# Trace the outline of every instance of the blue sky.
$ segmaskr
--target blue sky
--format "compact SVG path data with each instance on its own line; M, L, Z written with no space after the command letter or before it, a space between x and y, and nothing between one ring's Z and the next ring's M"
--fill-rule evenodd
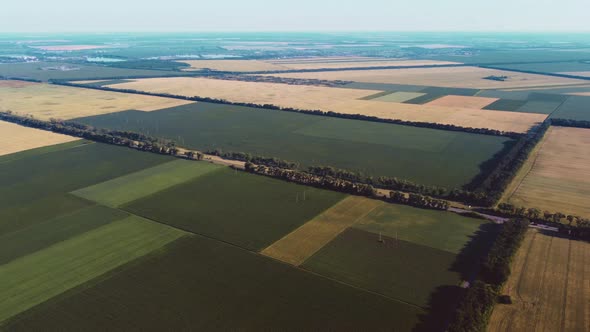
M355 31L360 30L421 31L590 31L590 0L374 0L166 0L95 0L4 0L0 7L0 32L78 32L119 31Z

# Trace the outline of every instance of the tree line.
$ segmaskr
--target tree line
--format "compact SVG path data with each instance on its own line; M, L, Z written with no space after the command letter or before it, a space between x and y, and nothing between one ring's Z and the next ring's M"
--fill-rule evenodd
M488 322L495 304L501 299L500 294L502 286L507 280L511 272L510 265L515 254L521 245L529 225L529 221L525 219L519 219L507 222L503 225L482 265L480 272L475 280L470 287L466 289L456 310L447 331L452 332L464 332L485 331Z
M583 120L563 119L551 119L551 121L552 125L566 127L586 128L590 128L590 121Z
M211 103L254 108L259 109L275 110L313 115L374 122L404 125L409 126L471 133L484 135L501 136L516 138L523 136L521 133L511 132L507 132L493 129L483 128L463 127L450 124L444 124L425 122L407 121L399 119L385 119L370 115L356 114L347 114L330 111L314 110L308 110L289 107L283 107L271 104L261 104L241 102L234 102L223 99L197 96L190 97L166 93L158 93L134 90L132 89L122 89L100 86L91 86L78 84L70 82L65 82L54 80L53 83L59 85L93 89L114 92L144 95L186 100Z

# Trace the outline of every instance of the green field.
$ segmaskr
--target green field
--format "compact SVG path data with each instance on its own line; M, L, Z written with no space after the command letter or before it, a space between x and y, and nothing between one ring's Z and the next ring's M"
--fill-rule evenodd
M400 103L423 96L426 93L414 92L394 92L381 97L370 99L376 101L393 102Z
M437 287L447 285L453 286L458 285L461 279L459 273L450 271L457 256L452 253L409 242L388 237L382 237L383 243L379 243L379 235L355 229L348 229L310 258L303 264L303 268L380 294L425 308L428 307L430 295Z
M374 210L353 226L359 229L377 234L381 234L420 245L434 248L456 254L460 252L473 235L485 221L461 216L454 213L442 211L420 209L404 205L386 204Z
M259 250L266 247L344 198L345 194L302 186L270 178L232 170L227 167L202 176L194 180L125 205L124 209L132 213L182 229L231 243L250 250ZM305 201L302 200L305 191Z
M170 157L102 144L67 143L64 148L38 149L33 153L25 153L0 159L0 198L0 234L6 234L75 210L91 205L91 203L66 193L130 173L169 161L174 159Z
M0 266L0 296L3 300L0 304L0 322L32 307L48 300L72 288L83 284L113 269L129 262L157 249L186 234L181 231L155 223L147 221L135 216L131 216L122 220L116 221L106 225L56 244L45 249L12 261L7 264Z
M110 180L82 189L73 192L74 195L108 206L117 207L157 192L185 182L222 167L211 163L182 160L175 160L134 173Z
M590 121L590 97L576 96L570 96L557 111L552 114L553 119L554 118L570 119L575 120Z
M500 99L483 108L485 110L489 110L510 111L516 111L521 107L527 103L526 101L522 100L521 100Z
M8 78L35 79L36 80L47 81L51 79L64 80L78 80L112 78L143 77L152 77L175 76L191 75L191 73L153 70L137 69L118 68L96 65L85 65L68 63L50 62L39 62L37 63L0 64L0 76ZM63 66L66 70L59 70ZM76 68L75 70L67 70Z
M0 265L5 264L15 259L41 250L52 245L66 240L114 221L128 217L129 215L123 211L111 209L100 206L92 206L39 223L18 231L0 236Z
M180 145L202 150L220 149L225 151L242 152L279 158L299 163L303 166L326 165L356 171L375 176L393 176L410 180L419 183L451 187L458 187L467 183L480 172L480 165L502 149L507 138L362 121L332 118L285 112L203 103L198 103L155 112L144 112L130 111L78 119L82 123L106 128L138 131L179 141Z
M141 263L119 270L109 278L96 283L91 287L77 289L40 305L8 322L6 329L10 331L67 330L100 331L106 329L126 331L137 330L173 331L186 330L212 331L217 330L291 330L298 331L309 330L340 331L383 330L410 331L424 312L418 308L394 301L308 273L285 264L207 238L193 237L181 239L168 246L164 253L143 259Z
M556 110L562 103L558 101L538 101L534 100L526 102L523 106L516 110L516 112L529 113L533 113L550 114Z

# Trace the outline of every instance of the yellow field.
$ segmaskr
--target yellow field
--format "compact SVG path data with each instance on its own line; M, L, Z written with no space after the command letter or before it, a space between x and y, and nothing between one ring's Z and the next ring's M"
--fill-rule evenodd
M303 264L306 260L346 229L361 219L376 208L384 203L380 201L354 196L350 196L332 207L262 251L262 254L285 262L297 266Z
M221 71L249 72L266 71L278 71L308 69L341 68L351 68L391 66L417 66L432 65L455 64L454 62L427 60L397 60L373 58L361 57L329 57L325 58L304 58L298 59L260 60L196 60L178 61L189 64L191 67L183 70L192 71L206 69Z
M507 201L518 206L535 207L547 211L578 215L584 217L590 217L590 206L589 202L590 192L590 129L558 127L551 127L537 153L531 156L534 161L533 167L518 186L515 192Z
M477 97L469 96L449 95L442 97L428 103L426 105L434 106L451 107L461 107L466 108L481 109L485 107L498 100L498 98Z
M110 85L109 87L115 88L174 94L188 96L197 96L223 99L234 102L243 102L261 104L271 104L283 107L289 107L310 110L317 110L330 111L347 114L360 114L374 116L385 119L399 119L409 121L442 123L467 127L490 128L504 131L525 132L533 125L544 120L547 115L530 113L502 112L485 112L475 109L406 104L372 100L359 100L360 98L378 93L380 91L282 84L278 83L267 83L221 80L202 78L178 77L176 78L160 78L140 79L125 83Z
M156 97L103 91L35 83L23 83L11 81L0 81L0 111L6 111L10 110L16 113L24 115L32 115L36 118L46 120L53 118L60 119L66 119L117 112L127 110L152 111L192 103L188 101Z
M502 292L511 296L513 304L509 305L497 304L493 312L488 328L488 332L527 331L588 331L590 323L590 243L562 238L557 235L544 234L535 230L529 230L521 248L518 252L512 265L512 273Z
M0 156L6 155L35 148L36 148L59 144L72 141L79 139L77 138L59 134L43 130L25 127L4 121L0 121Z
M339 80L372 83L382 83L462 88L493 89L528 87L540 87L550 85L563 85L581 83L585 83L585 81L573 79L531 74L504 71L474 67L445 67L439 68L394 69L376 70L334 71L301 73L267 74L271 76L290 78L300 78L330 80ZM509 76L506 81L500 81L488 80L483 77L492 76Z

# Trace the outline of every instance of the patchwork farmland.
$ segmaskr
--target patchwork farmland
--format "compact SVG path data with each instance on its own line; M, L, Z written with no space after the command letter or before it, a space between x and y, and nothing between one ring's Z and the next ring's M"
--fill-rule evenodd
M256 155L276 157L306 166L321 166L328 165L376 176L395 176L426 184L453 187L465 185L480 172L479 165L492 157L513 140L507 138L396 125L316 116L294 113L206 103L198 103L155 112L142 112L130 111L77 119L75 121L101 128L135 131L179 141L179 145L204 151L218 149L223 151L244 152ZM435 171L443 165L447 165L444 172Z
M36 148L54 145L77 140L77 138L36 129L24 127L14 124L2 121L0 121L0 140L2 144L0 147L0 156L28 150Z

